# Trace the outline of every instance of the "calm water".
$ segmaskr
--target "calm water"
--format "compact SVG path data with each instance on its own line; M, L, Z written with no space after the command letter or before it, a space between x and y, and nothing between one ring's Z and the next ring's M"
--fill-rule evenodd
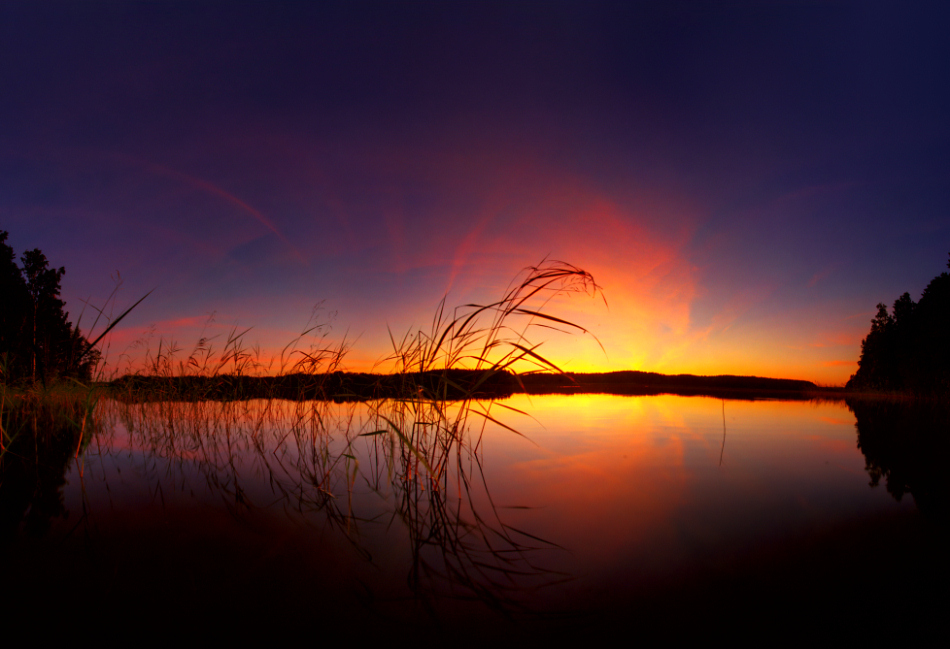
M41 597L75 602L65 594L79 587L86 608L118 620L160 619L212 629L298 629L296 622L385 634L405 624L454 637L538 638L538 633L587 635L618 628L703 636L726 629L831 626L841 631L915 615L935 601L921 593L946 583L943 522L921 514L912 494L876 476L859 444L855 416L844 403L721 400L701 397L521 396L495 404L490 415L518 430L518 435L474 413L464 420L463 432L453 444L426 432L437 415L389 405L278 402L103 405L104 427L68 467L61 493L65 512L31 532L22 524L9 552L19 558L9 583ZM384 416L411 436L412 448L393 433L372 434L387 426ZM452 410L440 421L456 421Z

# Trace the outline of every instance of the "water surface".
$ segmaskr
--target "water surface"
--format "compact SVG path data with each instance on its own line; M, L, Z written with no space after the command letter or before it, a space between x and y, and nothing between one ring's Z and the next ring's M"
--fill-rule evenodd
M102 404L104 425L68 468L62 495L66 515L53 518L43 533L20 533L13 550L20 559L10 584L49 595L81 586L86 603L126 621L154 615L207 628L272 628L275 620L301 619L384 634L404 623L454 637L537 638L539 633L590 635L632 625L646 632L704 635L711 625L743 623L739 627L832 625L840 630L908 614L927 603L915 593L941 583L947 575L940 525L920 515L912 493L888 493L859 447L855 416L843 402L738 401L679 396L522 395L494 404L490 416L519 431L515 433L475 413L457 421L457 404L439 416L463 424L454 440L425 432L439 413L409 405L273 401L184 403ZM900 590L901 605L869 610L869 592ZM387 432L395 423L407 437Z

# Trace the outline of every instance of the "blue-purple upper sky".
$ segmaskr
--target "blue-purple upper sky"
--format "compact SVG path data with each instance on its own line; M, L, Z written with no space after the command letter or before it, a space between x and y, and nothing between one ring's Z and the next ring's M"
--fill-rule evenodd
M246 339L268 355L302 330L317 302L336 314L332 337L355 340L349 366L364 370L389 351L389 333L425 325L446 290L450 304L495 298L518 270L549 255L589 270L603 287L608 303L574 298L558 307L598 336L607 353L585 337L549 340L548 353L567 368L780 375L841 384L853 371L876 304L909 291L916 299L931 277L946 269L950 231L950 5L944 3L792 2L412 2L408 3L6 2L0 5L0 224L17 253L39 246L55 266L65 266L64 296L74 319L86 299L102 305L120 272L119 309L154 288L112 341L113 360L137 338L173 338L188 348L202 335L253 326Z

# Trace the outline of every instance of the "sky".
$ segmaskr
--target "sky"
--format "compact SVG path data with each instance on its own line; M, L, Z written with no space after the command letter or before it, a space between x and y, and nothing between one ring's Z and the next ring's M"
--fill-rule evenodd
M591 332L574 336L536 328L529 338L563 369L577 371L643 370L676 373L773 375L839 386L854 372L877 302L891 303L906 290L916 299L932 277L947 269L950 234L950 4L921 2L253 2L12 2L0 3L0 224L16 253L40 247L54 267L66 267L62 293L73 320L87 333L97 307L114 316L148 293L109 338L109 367L135 369L162 344L175 343L184 358L203 336L220 350L233 330L262 359L275 358L312 323L334 344L346 341L348 370L385 370L393 336L428 327L441 298L450 306L497 300L522 268L558 259L592 273L604 295L558 297L548 308Z

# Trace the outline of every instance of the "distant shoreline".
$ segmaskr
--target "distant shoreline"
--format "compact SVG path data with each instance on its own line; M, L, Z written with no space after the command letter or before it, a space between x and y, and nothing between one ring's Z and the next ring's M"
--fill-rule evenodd
M667 394L738 399L786 399L843 398L844 388L822 388L809 381L789 379L728 375L702 376L685 374L671 375L638 371L623 371L600 373L553 373L517 375L507 372L498 372L487 377L483 371L453 369L418 373L384 374L337 372L325 374L293 374L274 377L253 377L232 375L171 377L130 375L105 383L118 397L133 400L240 400L260 398L276 398L296 400L318 399L338 401L359 401L387 398L404 398L422 395L428 398L451 400L467 398L503 398L519 394L607 394L641 396Z

